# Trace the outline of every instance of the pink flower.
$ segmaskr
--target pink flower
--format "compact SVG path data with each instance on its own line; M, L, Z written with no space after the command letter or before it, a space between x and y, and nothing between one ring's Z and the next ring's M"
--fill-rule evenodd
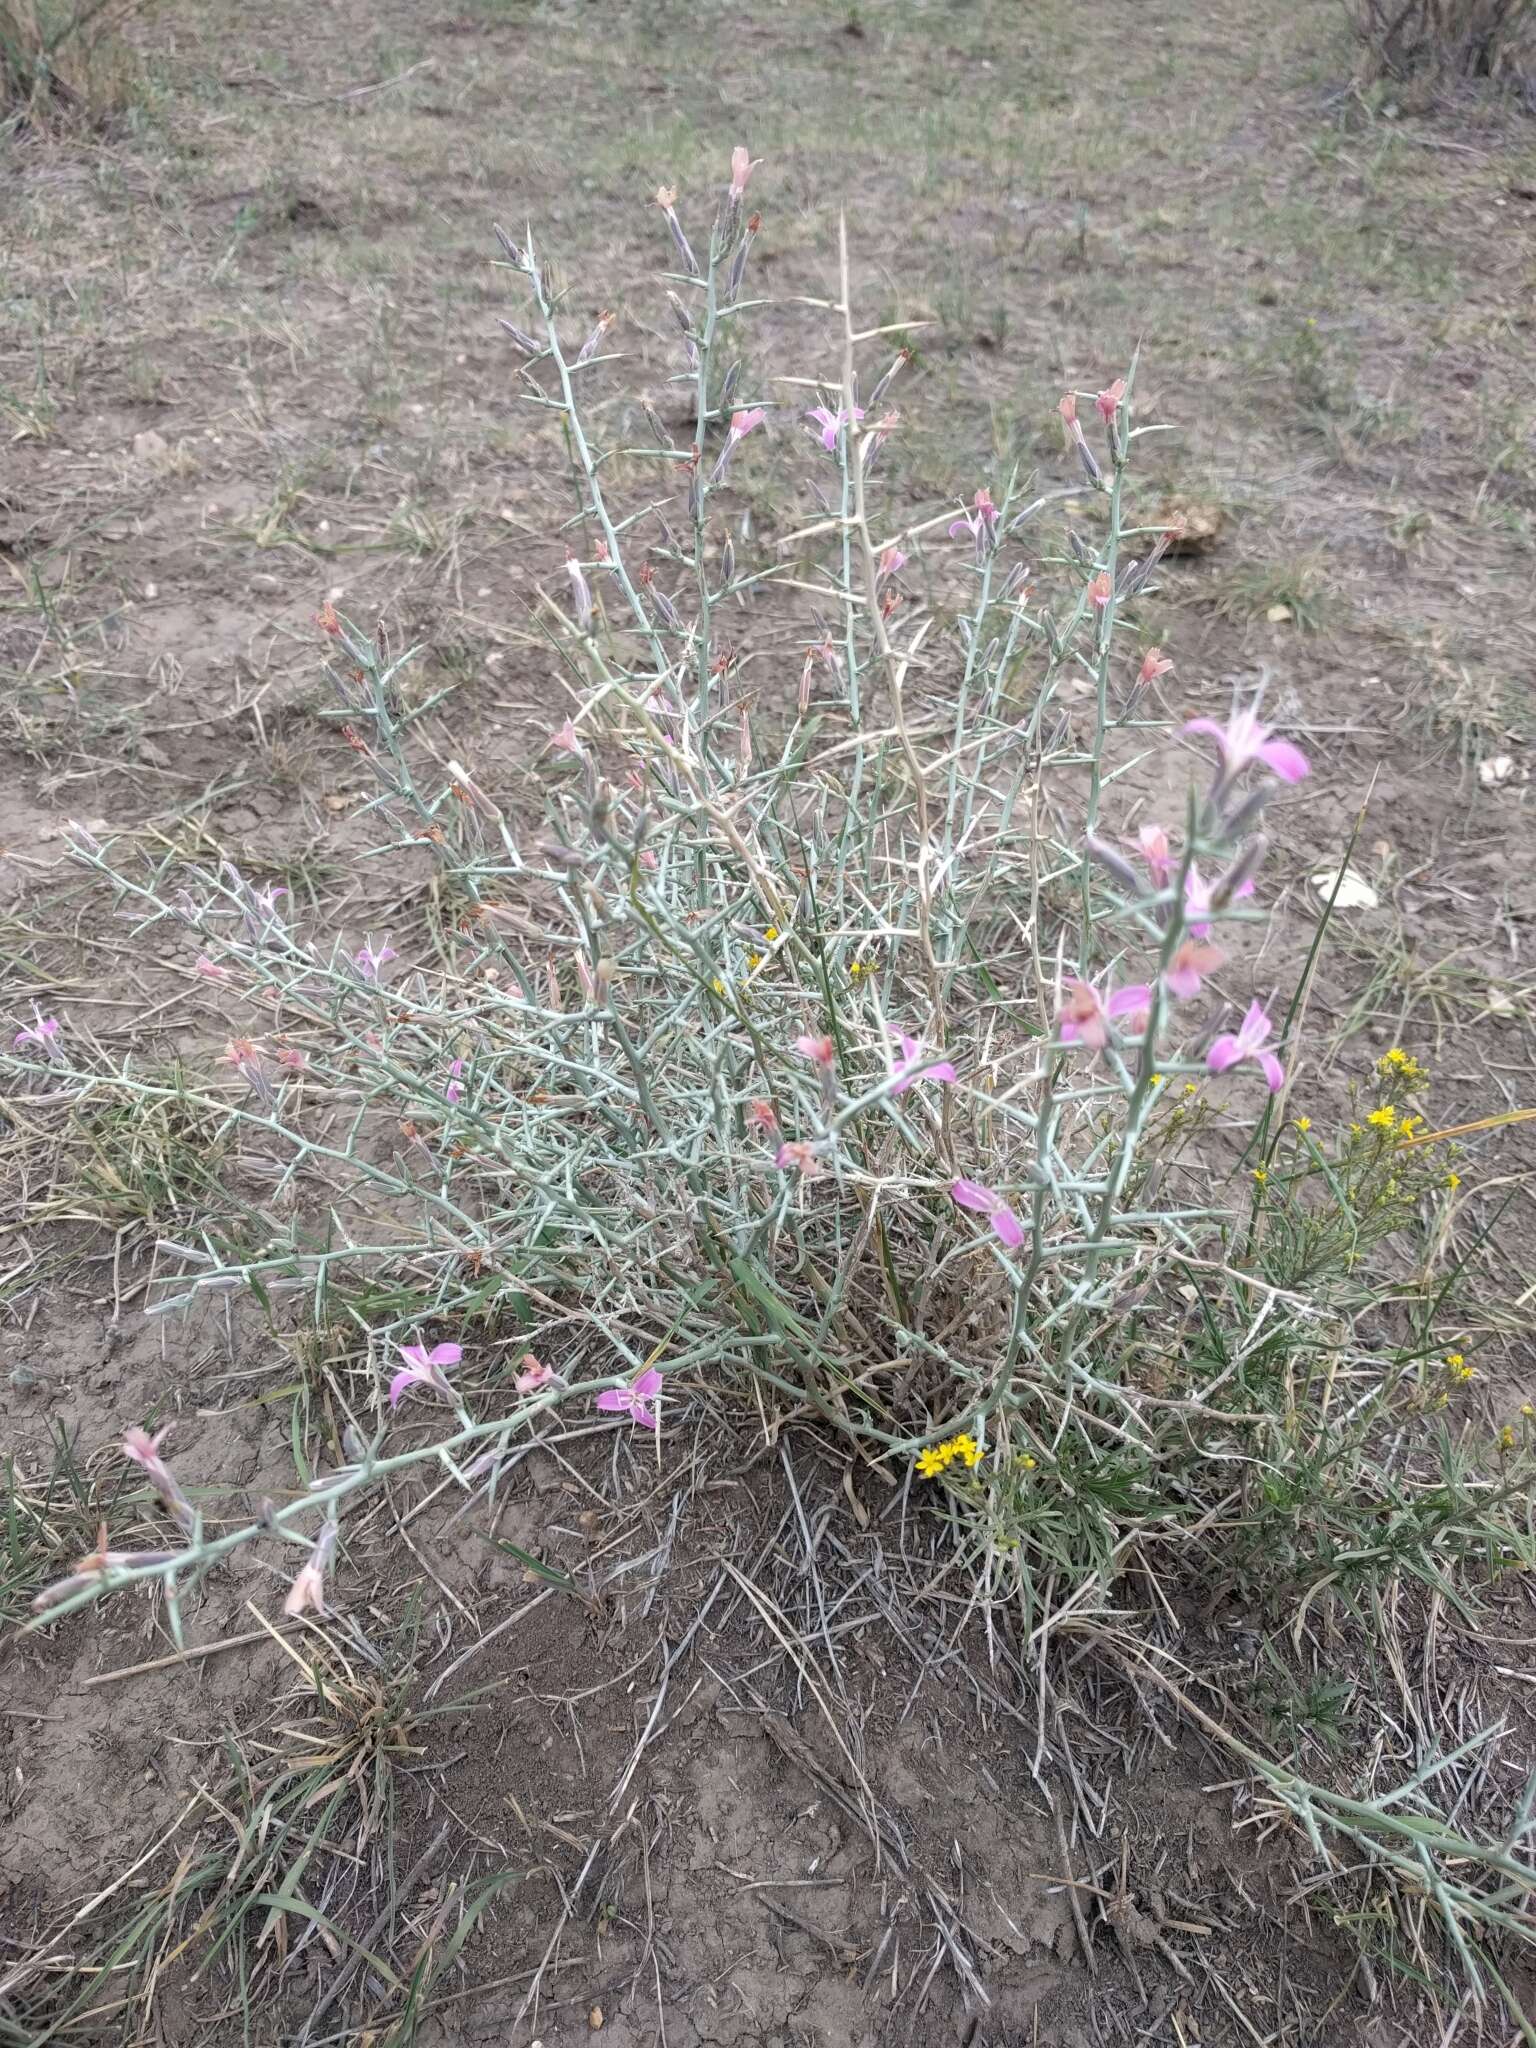
M389 937L387 933L380 947L375 948L370 939L366 939L354 956L356 966L365 980L376 983L380 980L380 971L384 965L398 957L395 951L389 944Z
M282 1047L275 1054L278 1065L291 1072L303 1072L308 1065L307 1056L301 1049L290 1047Z
M658 867L658 858L654 850L648 848L641 850L638 856L638 862L641 868L654 872Z
M877 580L884 580L897 573L908 561L908 556L896 546L892 545L882 550L877 562Z
M1160 647L1155 645L1148 648L1138 672L1138 682L1143 686L1147 685L1173 670L1175 665L1172 659L1164 656Z
M552 748L567 752L578 759L584 757L584 751L575 727L573 721L568 718L558 730L551 734L548 744Z
M1023 1228L1016 1214L996 1191L985 1185L960 1176L951 1185L952 1198L958 1206L987 1216L994 1232L1003 1244L1011 1249L1017 1249L1024 1241Z
M1106 425L1111 425L1125 398L1126 392L1125 380L1121 378L1115 380L1108 388L1098 393L1095 402L1096 408Z
M974 544L977 560L982 561L996 548L1000 515L985 486L975 492L972 509L951 523L948 530L951 538L969 537Z
M903 1093L919 1080L954 1082L957 1078L956 1070L949 1061L925 1062L920 1042L893 1025L888 1030L902 1052L901 1064L896 1068L890 1091L894 1097Z
M827 1071L833 1066L835 1054L834 1040L829 1036L816 1037L810 1034L800 1034L794 1041L796 1050L819 1067Z
M1250 1004L1237 1033L1226 1033L1217 1038L1207 1054L1207 1068L1214 1073L1223 1072L1248 1059L1255 1059L1263 1070L1271 1093L1277 1092L1284 1083L1284 1070L1280 1060L1265 1046L1273 1031L1272 1021L1260 1003L1256 1000Z
M1198 938L1207 938L1211 930L1211 890L1192 863L1186 875L1186 916L1191 932ZM1233 894L1235 899L1247 898L1255 892L1255 882L1251 875L1240 882Z
M797 1170L807 1178L814 1178L822 1170L815 1145L807 1141L786 1141L780 1145L775 1155L775 1166L782 1170Z
M1090 983L1077 979L1069 982L1059 1021L1062 1043L1080 1043L1094 1050L1103 1049L1109 1040L1111 1019L1125 1018L1127 1029L1133 1036L1144 1029L1152 997L1151 987L1144 984L1131 985L1110 995L1106 1001Z
M647 1368L628 1387L603 1390L596 1398L596 1408L605 1413L627 1414L632 1422L650 1430L657 1430L658 1424L656 1412L650 1404L663 1387L663 1375L654 1368Z
M1225 957L1221 949L1195 938L1182 940L1164 977L1165 983L1171 993L1180 999L1192 999L1200 994L1203 977L1221 965Z
M50 1015L46 1017L39 1016L33 1026L24 1026L15 1033L13 1045L18 1050L27 1045L34 1045L50 1057L56 1049L61 1028L58 1019Z
M1221 757L1223 782L1232 780L1256 759L1284 781L1295 784L1309 774L1309 764L1305 755L1291 742L1270 738L1270 729L1260 723L1253 708L1236 710L1226 726L1208 717L1187 721L1183 729L1187 733L1204 735L1215 739Z
M731 438L736 441L743 439L762 423L766 415L762 406L735 411L731 417L729 430Z
M212 961L207 955L201 955L195 963L194 970L200 977L218 983L228 983L234 979L230 969Z
M191 1531L196 1519L192 1505L159 1452L159 1447L169 1432L168 1424L152 1437L141 1428L130 1428L125 1434L121 1447L123 1454L143 1469L165 1508L184 1530Z
M462 1099L463 1091L460 1079L464 1069L464 1060L457 1057L450 1062L449 1069L450 1078L444 1090L445 1100L452 1105Z
M528 1394L543 1390L558 1378L553 1369L539 1361L533 1353L525 1353L520 1361L522 1368L515 1380L516 1390L521 1394Z
M1096 608L1102 609L1109 604L1114 593L1113 581L1106 571L1099 571L1087 586L1087 594L1090 601Z
M747 1120L750 1128L767 1136L776 1135L780 1128L776 1113L771 1103L764 1099L753 1099L749 1105Z
M840 432L849 422L848 409L840 407L834 411L824 406L818 406L809 410L805 416L817 423L822 446L828 452L835 452ZM854 421L862 421L865 416L864 408L856 406L852 409Z
M1146 862L1151 879L1158 889L1166 888L1171 878L1173 862L1170 844L1166 830L1159 825L1149 824L1139 828L1135 843Z
M283 1612L290 1618L297 1617L311 1609L319 1614L325 1614L324 1595L325 1575L335 1543L337 1531L335 1521L327 1521L323 1526L308 1558L296 1574L285 1598Z
M743 194L748 184L753 166L747 147L738 145L732 150L730 192L738 198Z
M438 1344L430 1352L420 1343L397 1347L406 1363L391 1379L388 1395L391 1410L396 1408L413 1386L422 1385L444 1399L453 1400L453 1391L444 1375L443 1368L459 1365L462 1357L461 1346L450 1343Z

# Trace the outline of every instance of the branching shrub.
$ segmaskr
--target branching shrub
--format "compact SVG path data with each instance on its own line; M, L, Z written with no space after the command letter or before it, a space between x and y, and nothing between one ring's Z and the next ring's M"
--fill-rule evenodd
M294 1545L289 1612L323 1611L344 1571L347 1503L405 1470L434 1465L472 1494L566 1403L595 1408L644 1441L699 1402L734 1404L769 1428L805 1416L929 1494L974 1562L978 1600L1014 1599L1041 1654L1054 1631L1116 1630L1126 1588L1226 1579L1265 1603L1353 1599L1361 1573L1442 1587L1469 1556L1486 1572L1532 1560L1527 1432L1480 1461L1456 1402L1466 1376L1443 1284L1398 1290L1389 1316L1367 1252L1452 1199L1454 1178L1418 1107L1428 1077L1394 1049L1344 1132L1286 1117L1285 1018L1248 987L1243 928L1264 922L1264 809L1309 763L1247 703L1171 734L1156 708L1169 661L1136 630L1170 535L1133 518L1134 374L1060 406L1080 485L1030 499L1013 474L915 521L880 506L904 352L857 322L842 248L835 372L745 389L750 162L739 150L707 241L697 253L665 188L677 374L628 414L602 401L611 314L574 339L571 304L530 231L503 237L523 400L573 462L577 502L546 575L540 614L571 708L514 790L465 742L444 762L409 657L325 608L340 735L377 782L378 857L430 854L447 914L431 936L303 931L280 889L239 872L74 837L135 928L181 926L188 969L226 999L233 1031L222 1069L88 1055L65 1019L21 1021L10 1060L39 1120L137 1099L163 1125L214 1133L226 1188L248 1191L160 1247L159 1313L242 1287L283 1320L355 1330L366 1356L337 1466L291 1500L208 1526L156 1437L134 1428L123 1443L164 1510L167 1550L93 1553L38 1601L50 1619L127 1585L160 1587L175 1631L186 1592L243 1545ZM735 507L765 438L783 429L803 453L819 514L758 559ZM1453 1940L1465 1916L1522 1927L1510 1843L1436 1892ZM1307 1827L1400 1842L1285 1771L1266 1781ZM1194 768L1177 829L1133 793Z
M1531 0L1351 0L1352 19L1372 76L1404 79L1423 72L1436 72L1468 79L1496 77L1520 56L1536 15Z
M0 0L0 118L8 114L38 123L63 117L95 125L121 112L130 89L134 64L120 34L124 21L145 3L141 0Z

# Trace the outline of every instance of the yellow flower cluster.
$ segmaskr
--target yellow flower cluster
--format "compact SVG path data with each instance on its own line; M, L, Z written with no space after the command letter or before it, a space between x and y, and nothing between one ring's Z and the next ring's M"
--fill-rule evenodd
M915 1467L919 1475L925 1479L936 1477L958 1458L969 1469L974 1469L981 1460L983 1453L973 1437L967 1433L961 1433L936 1445L928 1447L918 1454Z
M1384 1078L1396 1079L1409 1086L1418 1087L1426 1086L1430 1078L1428 1072L1411 1056L1399 1047L1393 1047L1376 1063L1376 1072Z
M1459 1350L1446 1353L1444 1361L1448 1378L1458 1384L1464 1384L1471 1381L1475 1376L1475 1368L1466 1363L1463 1355Z

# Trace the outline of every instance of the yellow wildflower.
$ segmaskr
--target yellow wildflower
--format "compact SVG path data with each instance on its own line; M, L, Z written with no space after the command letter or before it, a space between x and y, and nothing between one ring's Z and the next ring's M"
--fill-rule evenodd
M1370 1113L1366 1120L1372 1126L1389 1131L1396 1128L1396 1113L1392 1106L1384 1104Z
M770 944L778 940L781 935L779 929L775 926L769 926L764 933L765 942Z
M1528 1419L1536 1418L1536 1406L1528 1402L1521 1405L1520 1414Z
M1515 1449L1517 1440L1515 1431L1511 1426L1506 1425L1500 1430L1499 1448L1506 1453Z
M1475 1368L1467 1364L1459 1351L1446 1353L1445 1362L1448 1376L1453 1383L1466 1384L1475 1377Z
M1460 1176L1453 1171L1447 1174L1445 1178L1445 1186L1453 1191L1460 1186L1461 1182Z
M864 974L867 970L865 965L857 960L850 964L848 971L851 978L857 978Z
M1268 1174L1265 1168L1260 1167L1253 1170L1252 1178L1261 1187L1267 1184Z
M1352 1135L1357 1136L1362 1135L1363 1131L1362 1125L1357 1122L1352 1122L1349 1126L1349 1130Z
M1017 1461L1022 1470L1031 1471L1037 1468L1037 1460L1031 1455L1025 1454Z
M754 951L747 954L747 963L749 971L754 971L762 965L764 956Z
M1295 1127L1299 1133L1305 1133L1311 1130L1311 1118L1304 1115L1295 1120Z
M969 1469L974 1469L980 1462L983 1454L975 1439L967 1433L962 1433L949 1440L945 1447L952 1457L959 1457Z
M941 1474L951 1459L947 1445L938 1445L926 1448L918 1454L916 1461L916 1470L923 1479L930 1479Z
M1165 1078L1161 1073L1156 1073L1151 1078L1150 1085L1154 1088L1159 1088L1164 1085Z
M723 998L727 992L725 983L723 979L717 976L713 978L712 986L715 993Z
M1192 1081L1184 1083L1183 1094L1188 1095L1197 1093L1197 1084Z

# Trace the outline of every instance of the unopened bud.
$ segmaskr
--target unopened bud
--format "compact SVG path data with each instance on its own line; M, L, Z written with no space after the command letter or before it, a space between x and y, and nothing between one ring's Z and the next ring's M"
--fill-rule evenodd
M1116 851L1091 835L1084 840L1085 851L1100 866L1133 898L1139 898L1143 892L1142 882L1133 867Z
M1244 891L1256 873L1267 851L1267 840L1262 836L1258 836L1248 842L1234 863L1212 888L1209 901L1212 911L1222 911Z

